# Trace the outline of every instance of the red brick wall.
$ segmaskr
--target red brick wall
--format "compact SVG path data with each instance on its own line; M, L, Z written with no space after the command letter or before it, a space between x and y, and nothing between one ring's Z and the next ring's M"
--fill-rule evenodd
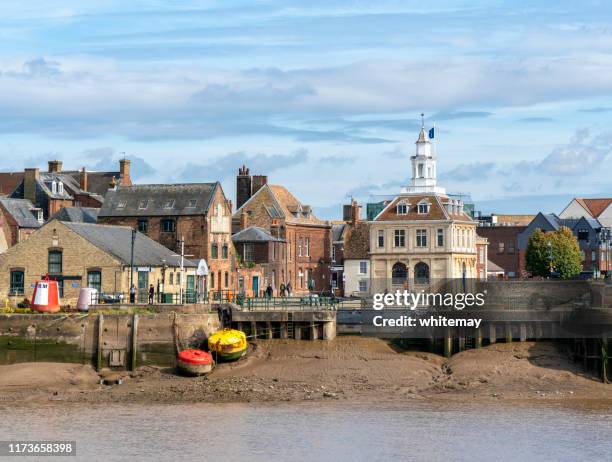
M477 235L487 238L489 243L488 250L488 259L504 269L506 273L514 273L515 277L520 277L522 271L525 267L520 265L520 258L517 238L519 233L525 229L525 226L494 226L492 227L477 227ZM500 249L500 243L503 243L503 253Z

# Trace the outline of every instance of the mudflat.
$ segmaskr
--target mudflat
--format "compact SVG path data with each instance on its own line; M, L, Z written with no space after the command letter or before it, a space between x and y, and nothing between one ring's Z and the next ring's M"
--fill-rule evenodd
M527 403L559 401L580 404L588 403L612 408L612 385L604 384L596 377L581 370L556 343L502 343L460 353L448 359L429 353L400 351L382 339L347 336L328 341L259 340L250 347L249 356L235 363L219 364L208 377L182 377L172 368L143 367L131 372L94 371L90 366L60 363L26 363L0 367L0 401L3 405L16 404L65 402L90 403L128 402L132 403L239 402L285 402L335 400L360 403L389 403L448 400L458 402L466 401Z

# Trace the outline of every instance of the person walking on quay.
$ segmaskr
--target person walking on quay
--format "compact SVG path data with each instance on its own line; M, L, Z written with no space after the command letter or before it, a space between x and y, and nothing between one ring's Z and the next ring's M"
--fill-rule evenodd
M269 283L266 289L266 296L270 299L272 298L273 292L272 286Z
M280 291L280 295L281 297L285 297L286 295L286 287L284 283L281 283L279 290Z
M149 291L149 304L153 304L154 299L155 291L153 284L150 284Z
M290 297L292 293L292 287L290 282L289 281L286 285L286 288L287 296Z
M132 284L130 288L129 295L130 304L134 304L136 299L136 288L134 284Z

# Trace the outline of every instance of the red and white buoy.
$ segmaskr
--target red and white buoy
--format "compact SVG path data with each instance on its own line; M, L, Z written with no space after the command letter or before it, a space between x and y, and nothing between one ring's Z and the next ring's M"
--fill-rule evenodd
M60 302L58 281L50 280L47 274L44 280L36 282L32 299L31 308L36 311L53 313L60 311Z
M211 354L202 350L192 349L182 350L178 355L178 367L181 372L192 375L202 375L211 372L213 365L213 359Z

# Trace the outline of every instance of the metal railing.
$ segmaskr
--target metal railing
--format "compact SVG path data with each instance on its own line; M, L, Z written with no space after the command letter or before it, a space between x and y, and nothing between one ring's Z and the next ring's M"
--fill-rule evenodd
M337 310L343 300L336 297L320 296L314 294L310 295L287 297L267 297L247 298L242 305L244 309L254 311L258 310L267 311L302 310Z

